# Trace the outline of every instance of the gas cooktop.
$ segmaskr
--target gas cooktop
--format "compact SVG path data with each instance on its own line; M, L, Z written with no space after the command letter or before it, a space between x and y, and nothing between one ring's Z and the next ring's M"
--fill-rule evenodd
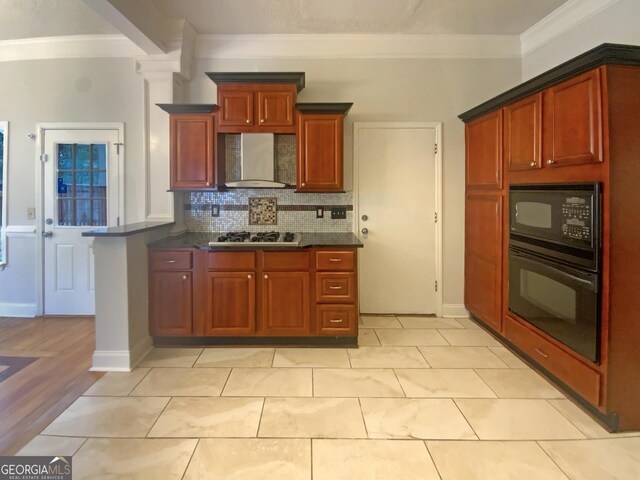
M268 246L279 245L283 246L290 245L294 246L300 244L300 234L288 232L284 233L276 232L258 232L254 233L242 231L243 232L229 232L219 235L216 240L209 242L209 246L232 246L255 245Z

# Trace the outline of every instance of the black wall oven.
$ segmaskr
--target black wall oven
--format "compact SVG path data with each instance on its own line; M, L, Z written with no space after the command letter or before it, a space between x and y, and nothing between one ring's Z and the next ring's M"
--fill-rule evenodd
M600 185L596 183L576 184L512 185L509 191L510 222L509 261L509 309L523 319L593 362L599 362L600 302Z

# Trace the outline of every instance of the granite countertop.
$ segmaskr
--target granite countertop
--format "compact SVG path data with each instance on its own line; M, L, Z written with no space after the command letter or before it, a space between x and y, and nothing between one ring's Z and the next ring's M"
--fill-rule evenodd
M109 227L81 232L83 237L123 237L142 233L147 231L166 226L174 225L175 222L140 222L131 224Z
M236 249L240 250L253 249L283 249L306 248L317 246L326 246L359 248L364 247L363 243L351 232L321 233L301 233L301 240L298 245L264 246L259 243L231 244L228 246L218 246L212 247L208 245L209 241L216 239L220 234L209 232L188 232L182 235L166 237L147 244L149 248L156 249L199 248L209 250L229 250Z

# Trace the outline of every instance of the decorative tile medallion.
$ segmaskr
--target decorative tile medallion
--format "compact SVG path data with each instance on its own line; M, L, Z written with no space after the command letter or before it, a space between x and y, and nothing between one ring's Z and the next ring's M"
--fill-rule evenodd
M249 197L249 225L277 225L277 199L272 197L271 198L263 197Z

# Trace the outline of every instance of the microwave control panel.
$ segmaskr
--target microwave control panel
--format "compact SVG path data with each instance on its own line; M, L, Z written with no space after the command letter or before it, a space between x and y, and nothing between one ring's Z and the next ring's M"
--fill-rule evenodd
M579 242L590 244L592 237L591 224L592 226L592 210L590 202L588 198L580 197L566 197L562 205L562 236Z

